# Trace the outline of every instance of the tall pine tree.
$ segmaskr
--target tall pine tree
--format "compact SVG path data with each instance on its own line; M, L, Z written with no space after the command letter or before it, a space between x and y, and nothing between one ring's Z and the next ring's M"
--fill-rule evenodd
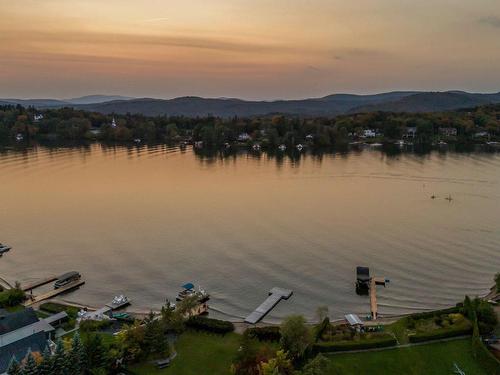
M77 375L83 373L86 369L86 360L85 349L78 332L76 332L73 337L71 350L69 354L71 374Z
M85 346L85 351L87 359L86 363L87 367L87 371L91 371L95 370L104 369L107 367L107 360L106 349L104 345L100 336L96 334L92 334L88 339Z
M52 366L52 358L50 350L47 346L43 352L42 359L42 361L38 367L38 369L39 375L52 375L53 371Z
M21 373L21 368L18 361L16 360L15 356L12 356L7 372L8 375L20 375Z
M22 373L24 375L38 375L38 366L33 356L31 351L29 351L27 355L25 364Z
M66 367L67 367L66 355L64 347L63 341L59 338L56 343L56 348L55 353L52 359L52 374L55 375L66 375L67 371Z

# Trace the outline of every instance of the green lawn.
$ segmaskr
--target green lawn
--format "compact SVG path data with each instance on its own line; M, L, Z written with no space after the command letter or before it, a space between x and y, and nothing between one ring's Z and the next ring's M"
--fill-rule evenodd
M416 347L364 353L333 355L329 356L331 363L330 369L327 375L384 375L388 374L395 375L453 375L453 363L457 363L462 370L468 375L488 375L473 358L470 338L442 343L435 343Z
M239 347L241 336L233 333L224 336L212 334L192 332L189 331L182 334L176 343L175 348L178 354L169 368L162 370L157 370L154 365L146 363L134 366L130 368L135 374L146 375L162 374L167 375L219 375L230 374L229 369L232 361Z

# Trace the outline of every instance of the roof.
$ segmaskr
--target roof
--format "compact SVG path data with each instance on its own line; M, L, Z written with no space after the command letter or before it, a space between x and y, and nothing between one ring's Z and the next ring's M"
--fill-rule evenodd
M57 279L59 280L63 280L72 277L76 275L79 275L79 272L75 271L71 271L66 273L62 275L60 275Z
M33 352L42 352L47 345L47 340L45 332L38 332L23 339L0 348L0 375L7 371L8 367L13 356L20 362L27 354L29 350Z
M3 335L7 333L18 329L36 322L39 320L35 312L32 308L28 308L21 311L16 312L12 313L7 313L7 315L3 315L0 318L0 335Z
M190 283L185 283L187 284L182 285L182 288L190 290L188 289L194 289L194 284Z
M346 316L345 314L345 318L351 326L359 325L363 325L363 323L359 317L355 314L347 314Z
M44 319L43 319L46 323L51 324L59 322L59 321L67 319L68 317L67 313L64 311L63 311L56 314L50 316Z
M47 333L55 330L46 320L41 320L34 323L2 335L0 335L0 349L11 344L24 339L34 334L41 332Z

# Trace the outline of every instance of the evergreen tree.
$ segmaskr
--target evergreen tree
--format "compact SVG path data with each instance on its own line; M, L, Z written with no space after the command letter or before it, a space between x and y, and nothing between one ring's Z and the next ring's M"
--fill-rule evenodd
M107 362L106 349L99 335L94 334L89 337L86 343L85 347L86 359L87 371L90 371L107 368Z
M52 375L53 371L52 366L52 359L50 351L48 347L47 346L43 352L42 359L42 361L38 367L38 369L39 375Z
M19 364L19 363L14 356L12 356L7 372L8 375L21 375L21 368Z
M70 358L70 364L71 374L75 374L75 375L83 373L85 370L85 365L86 359L84 346L80 338L80 336L77 331L73 336L71 351L68 357Z
M38 367L36 362L31 352L31 351L27 354L26 361L26 362L23 369L23 375L38 375Z
M64 345L61 339L60 338L57 340L55 353L52 360L52 374L55 375L66 375L67 371L67 366L66 355L64 347Z

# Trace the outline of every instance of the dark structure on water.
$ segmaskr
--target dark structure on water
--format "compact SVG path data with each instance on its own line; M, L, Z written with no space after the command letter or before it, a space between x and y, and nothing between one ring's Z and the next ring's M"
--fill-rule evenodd
M367 267L360 266L356 267L356 293L360 295L367 295L370 287L370 272L368 267Z

